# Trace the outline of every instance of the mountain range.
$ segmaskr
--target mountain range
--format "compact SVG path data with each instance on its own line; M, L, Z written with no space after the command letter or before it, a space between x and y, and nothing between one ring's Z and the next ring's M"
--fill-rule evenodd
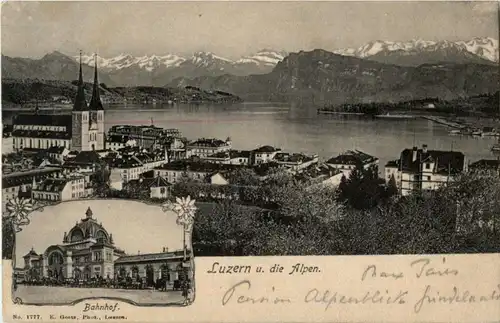
M444 99L452 99L486 93L493 93L499 89L498 67L493 65L469 63L465 64L449 63L423 64L416 67L387 64L351 56L344 56L323 50L292 52L268 74L243 76L225 75L216 77L206 76L192 79L180 78L173 81L169 86L195 86L208 89L216 89L232 93L250 101L291 101L321 104L336 104L350 102L377 102L385 101L392 102L432 97Z
M161 56L156 55L135 57L127 54L121 54L115 57L109 58L97 57L98 65L103 72L107 73L116 84L123 85L165 85L175 78L180 77L216 76L225 74L238 75L263 74L268 73L275 67L275 65L285 57L288 53L272 50L262 50L252 55L243 57L237 60L232 60L222 57L210 52L196 52L190 57L183 57L172 54ZM89 65L94 65L94 55L84 55L82 58L83 63ZM74 57L76 61L80 57Z
M109 58L98 57L100 81L108 86L192 86L229 92L248 100L313 100L339 102L353 101L410 99L426 96L449 98L492 92L498 90L498 40L491 38L475 38L468 41L434 41L414 40L406 42L374 41L357 48L335 50L331 52L323 50L303 51L296 53L265 49L254 54L233 60L208 52L197 52L188 57L171 54L134 57L128 53ZM2 55L2 77L13 79L38 79L72 81L77 78L79 57L71 57L58 52L53 52L39 59L15 58ZM82 55L85 81L92 81L94 60L93 55Z
M162 86L179 77L192 78L206 76L218 76L226 74L241 76L270 73L275 66L287 56L288 52L269 49L263 49L254 54L234 60L222 57L210 52L197 52L188 57L173 54L161 55L146 55L137 57L129 54L121 54L111 58L98 57L98 61L102 82L110 85L123 86L149 85ZM384 63L405 66L416 66L424 64L432 64L444 62L455 63L470 63L491 65L497 64L499 59L498 40L486 37L462 41L436 41L414 40L404 42L384 41L377 40L365 44L357 48L337 49L331 52L345 56L352 56ZM78 61L79 57L70 57L59 52L53 52L39 59L14 58L3 56L2 74L10 78L37 78L67 80L74 79L75 66L74 61ZM83 55L82 60L85 65L94 65L94 55ZM90 78L89 69L85 66L84 73Z
M399 65L410 66L417 66L423 64L444 62L465 63L494 64L499 62L499 40L488 37L482 38L477 37L467 41L459 41L453 42L444 40L438 41L413 40L405 42L379 41L379 40L370 42L358 48L351 48L334 50L333 52L345 56L352 56L374 60L380 62Z

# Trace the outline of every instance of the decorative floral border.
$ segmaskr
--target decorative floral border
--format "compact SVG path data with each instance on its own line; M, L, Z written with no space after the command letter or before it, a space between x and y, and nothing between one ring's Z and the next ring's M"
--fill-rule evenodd
M195 299L195 277L194 254L192 243L192 238L193 226L197 209L195 202L189 196L184 198L177 198L175 203L168 201L162 205L154 202L135 199L109 198L101 198L79 199L60 202L55 202L34 201L30 199L22 199L16 198L8 201L6 206L7 214L2 216L3 225L9 226L12 231L12 235L3 235L2 248L2 259L10 259L12 263L12 279L11 294L13 303L19 305L52 306L73 306L86 300L110 300L121 301L139 307L148 307L185 306L191 305ZM161 207L163 212L173 211L178 215L177 220L177 224L183 226L184 238L188 233L190 238L189 245L190 251L188 276L190 272L191 283L183 301L162 304L156 303L138 303L128 299L112 297L94 297L77 299L69 303L49 303L45 304L35 303L26 303L19 297L14 297L15 289L16 247L16 234L22 231L23 227L30 225L30 220L29 216L36 211L43 212L46 206L55 206L59 204L86 200L89 201L102 200L113 201L133 201ZM5 251L9 247L13 249Z

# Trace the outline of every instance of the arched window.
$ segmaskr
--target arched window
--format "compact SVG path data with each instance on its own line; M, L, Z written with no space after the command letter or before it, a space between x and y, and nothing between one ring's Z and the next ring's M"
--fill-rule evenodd
M135 264L132 268L132 277L134 278L138 277L139 270L137 266Z
M96 238L98 242L107 242L107 236L105 232L101 230L99 230L96 235Z
M83 240L83 232L79 229L75 229L71 235L71 242L75 242Z
M64 261L63 258L62 254L59 252L54 252L50 254L49 259L49 265L63 264Z

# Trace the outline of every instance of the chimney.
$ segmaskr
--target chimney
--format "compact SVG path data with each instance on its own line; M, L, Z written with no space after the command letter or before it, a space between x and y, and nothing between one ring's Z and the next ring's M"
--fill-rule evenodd
M412 154L412 162L415 162L417 159L418 148L417 147L413 147Z
M422 152L425 153L427 153L428 149L427 151L428 146L425 144L423 144L422 148Z

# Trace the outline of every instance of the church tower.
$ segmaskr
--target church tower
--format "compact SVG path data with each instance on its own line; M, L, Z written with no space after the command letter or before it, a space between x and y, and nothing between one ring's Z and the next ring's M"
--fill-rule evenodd
M104 110L102 102L100 96L100 92L98 79L97 60L97 54L95 54L95 61L94 80L92 96L89 106L90 114L89 132L90 136L90 148L97 150L104 150Z
M82 55L80 51L79 77L77 93L76 95L72 112L72 130L71 149L79 151L86 151L90 150L89 143L89 121L90 117L85 96L84 85L82 71Z

